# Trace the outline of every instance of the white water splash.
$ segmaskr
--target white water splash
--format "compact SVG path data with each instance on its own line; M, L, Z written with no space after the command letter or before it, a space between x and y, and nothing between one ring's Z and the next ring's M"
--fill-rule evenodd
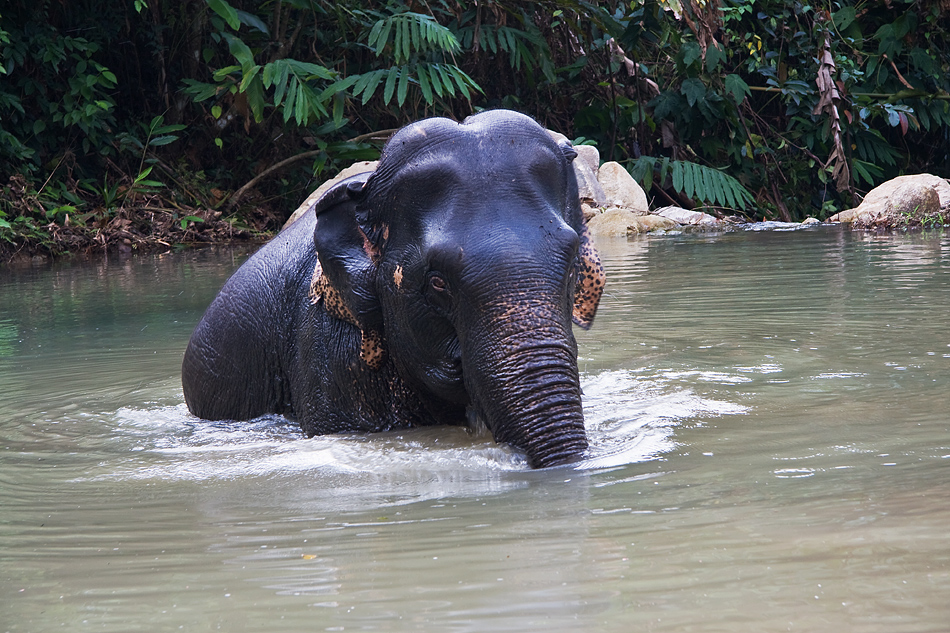
M430 491L434 497L449 490L481 493L513 485L524 485L524 481L505 481L505 474L529 472L524 454L494 442L487 433L478 434L461 427L439 427L368 435L346 434L304 438L296 424L278 416L269 416L246 422L209 422L196 420L183 405L120 409L111 416L118 444L128 451L125 457L102 464L107 471L90 476L95 480L232 480L245 478L304 477L320 486L379 486ZM587 458L569 468L586 471L656 460L675 447L674 432L677 426L718 415L744 413L745 407L701 396L676 384L685 374L667 371L610 371L584 378L582 386L590 449Z

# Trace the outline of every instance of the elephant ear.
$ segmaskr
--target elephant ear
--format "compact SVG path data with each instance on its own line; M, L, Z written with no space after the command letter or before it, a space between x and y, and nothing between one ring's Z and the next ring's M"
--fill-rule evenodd
M598 254L591 241L587 225L582 220L580 235L579 259L572 317L574 322L585 330L591 327L605 285L606 275Z
M310 294L312 302L322 301L328 313L359 328L362 336L360 356L369 367L376 369L382 366L386 356L381 307L374 291L377 254L357 221L357 206L370 173L364 173L344 180L329 189L313 207L317 219L314 237L319 262L314 272Z
M569 141L561 141L558 145L568 165L567 209L566 216L568 221L577 232L580 238L579 255L572 318L574 323L586 330L591 327L605 284L606 276L598 254L592 243L580 204L577 182L571 164L578 154Z

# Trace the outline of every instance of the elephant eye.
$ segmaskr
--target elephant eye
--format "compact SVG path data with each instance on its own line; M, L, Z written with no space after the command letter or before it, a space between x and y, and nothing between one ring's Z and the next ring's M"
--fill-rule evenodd
M428 304L441 314L445 315L451 310L452 296L447 281L439 274L431 271L427 276L427 286L425 294Z
M447 291L447 285L445 281L442 277L437 274L432 273L434 274L430 274L429 281L430 286L435 290L439 292Z

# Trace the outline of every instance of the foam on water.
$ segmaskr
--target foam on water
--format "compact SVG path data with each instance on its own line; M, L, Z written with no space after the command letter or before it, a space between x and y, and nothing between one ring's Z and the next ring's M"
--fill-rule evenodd
M138 480L171 479L196 481L264 477L305 477L314 481L336 481L344 474L355 485L379 486L382 479L399 486L446 479L489 485L501 474L530 471L523 453L495 443L487 432L477 433L462 427L440 427L364 435L344 434L304 438L296 424L280 416L267 416L246 422L208 422L195 419L183 404L171 406L122 407L110 416L117 444L126 450L128 456L102 463L106 471L90 476L95 480ZM745 412L741 405L698 396L690 389L671 384L682 375L668 370L638 371L606 371L583 379L585 412L590 448L585 459L568 467L577 470L601 469L659 459L675 446L674 429L681 424L697 423L704 417Z

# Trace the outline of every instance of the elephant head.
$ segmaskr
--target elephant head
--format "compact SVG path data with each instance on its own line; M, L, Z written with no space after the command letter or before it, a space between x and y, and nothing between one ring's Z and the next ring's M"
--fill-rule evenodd
M432 411L460 413L482 421L497 440L524 449L532 466L548 466L575 460L587 448L572 321L585 329L591 325L604 284L604 273L584 225L571 161L576 155L569 143L558 144L530 117L502 110L482 113L459 123L446 119L428 119L402 129L388 142L375 173L338 184L317 203L315 241L324 279L323 296L333 296L331 312L358 326L363 333L364 361L371 365L386 357L406 384L420 393Z

